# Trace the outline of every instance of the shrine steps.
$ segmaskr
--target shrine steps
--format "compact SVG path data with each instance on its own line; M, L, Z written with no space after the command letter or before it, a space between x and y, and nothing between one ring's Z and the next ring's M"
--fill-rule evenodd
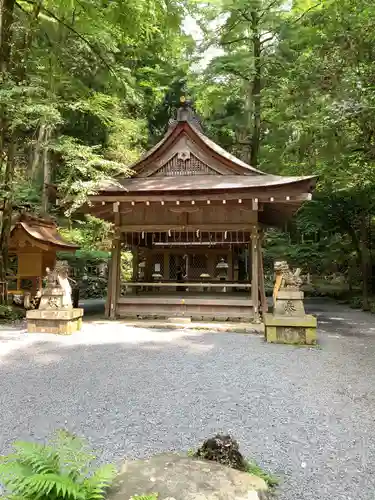
M227 321L252 322L254 318L254 312L252 302L248 296L244 297L234 297L228 294L218 294L218 297L208 297L196 295L182 295L174 296L158 294L145 296L139 295L131 295L119 298L117 302L116 315L119 318L138 318L145 319L150 318L167 319L173 317L187 317L194 321Z

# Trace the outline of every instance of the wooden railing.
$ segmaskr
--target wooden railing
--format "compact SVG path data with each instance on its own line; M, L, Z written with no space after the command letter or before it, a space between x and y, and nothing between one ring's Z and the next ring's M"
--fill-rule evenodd
M196 288L230 288L251 289L251 283L242 283L226 281L207 282L203 281L186 281L182 282L168 281L163 281L143 282L139 281L137 282L123 282L122 285L132 287L173 287Z

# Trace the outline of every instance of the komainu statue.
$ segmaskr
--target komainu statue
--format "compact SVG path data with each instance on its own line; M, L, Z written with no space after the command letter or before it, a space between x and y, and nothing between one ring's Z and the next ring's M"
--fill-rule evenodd
M46 308L72 308L71 289L68 276L69 272L69 268L66 261L57 261L54 269L46 268L47 275L46 276L46 285L42 292L42 299L39 307L43 309ZM46 300L47 296L49 300Z
M280 343L304 345L308 345L315 344L317 340L316 333L317 321L314 316L306 314L303 301L304 297L303 291L301 290L302 280L300 276L301 269L296 269L293 273L290 269L287 261L277 261L274 265L276 276L273 294L273 310L272 314L264 313L265 333L266 341L272 343Z
M273 293L273 300L274 310L280 311L280 307L277 307L277 302L280 296L280 292L300 292L300 288L302 284L302 279L300 278L301 268L296 269L294 273L290 270L289 264L285 261L275 261L274 268L276 275L275 283ZM295 303L292 308L292 303L288 300L285 304L285 311L289 313L293 313L295 305ZM302 307L298 307L299 311Z
M302 279L300 278L301 270L300 268L297 268L293 274L290 269L288 263L285 261L276 261L274 265L274 269L276 273L276 276L281 276L280 283L280 288L290 288L299 289L302 284Z
M68 335L76 331L81 329L83 312L82 308L72 306L71 291L68 274L69 269L67 261L57 261L54 269L47 268L44 286L41 292L40 303L38 309L27 311L27 331L30 333L46 333Z

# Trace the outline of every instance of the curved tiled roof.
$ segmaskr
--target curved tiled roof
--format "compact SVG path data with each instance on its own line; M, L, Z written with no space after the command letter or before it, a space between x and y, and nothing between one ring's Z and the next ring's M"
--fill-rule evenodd
M193 190L197 191L208 190L230 190L266 187L274 187L306 181L310 181L314 186L316 177L312 176L289 177L263 174L254 176L224 175L210 175L188 176L142 177L126 178L118 182L112 182L107 181L99 186L99 191L136 193L140 192L175 191L186 191Z
M20 222L19 224L27 233L30 236L36 240L59 247L62 249L71 250L75 250L79 248L79 246L66 241L61 237L57 231L57 228L51 228L50 226L34 225L24 222Z
M209 148L214 153L240 167L246 171L260 175L267 175L261 171L256 169L225 150L220 146L210 139L203 133L201 128L195 119L193 117L189 118L182 118L179 120L174 120L171 122L167 132L161 140L144 154L141 158L134 163L130 168L136 170L166 143L174 132L178 137L180 131L182 133L185 126L189 127L191 132Z
M30 237L38 242L56 247L57 250L63 250L72 251L76 250L80 247L63 239L58 232L56 224L52 221L30 216L21 216L20 220L15 225L12 229L12 233L18 229L20 229L25 232Z

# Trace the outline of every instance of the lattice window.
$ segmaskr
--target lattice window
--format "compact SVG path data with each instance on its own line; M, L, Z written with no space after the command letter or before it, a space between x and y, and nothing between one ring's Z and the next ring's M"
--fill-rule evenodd
M188 278L194 280L199 279L202 274L208 274L208 256L204 254L190 254L189 257Z
M177 272L180 267L185 275L185 260L183 259L183 255L178 255L170 254L169 259L169 279L173 281L177 281Z
M171 280L177 280L177 271L181 268L184 275L188 274L187 275L187 280L196 280L200 279L201 275L208 273L208 256L204 254L196 253L198 254L186 254L187 258L180 254L171 254L169 261L169 276Z
M158 176L183 176L206 175L214 175L217 173L211 169L208 165L193 155L186 159L178 158L178 154L176 154L153 175Z

